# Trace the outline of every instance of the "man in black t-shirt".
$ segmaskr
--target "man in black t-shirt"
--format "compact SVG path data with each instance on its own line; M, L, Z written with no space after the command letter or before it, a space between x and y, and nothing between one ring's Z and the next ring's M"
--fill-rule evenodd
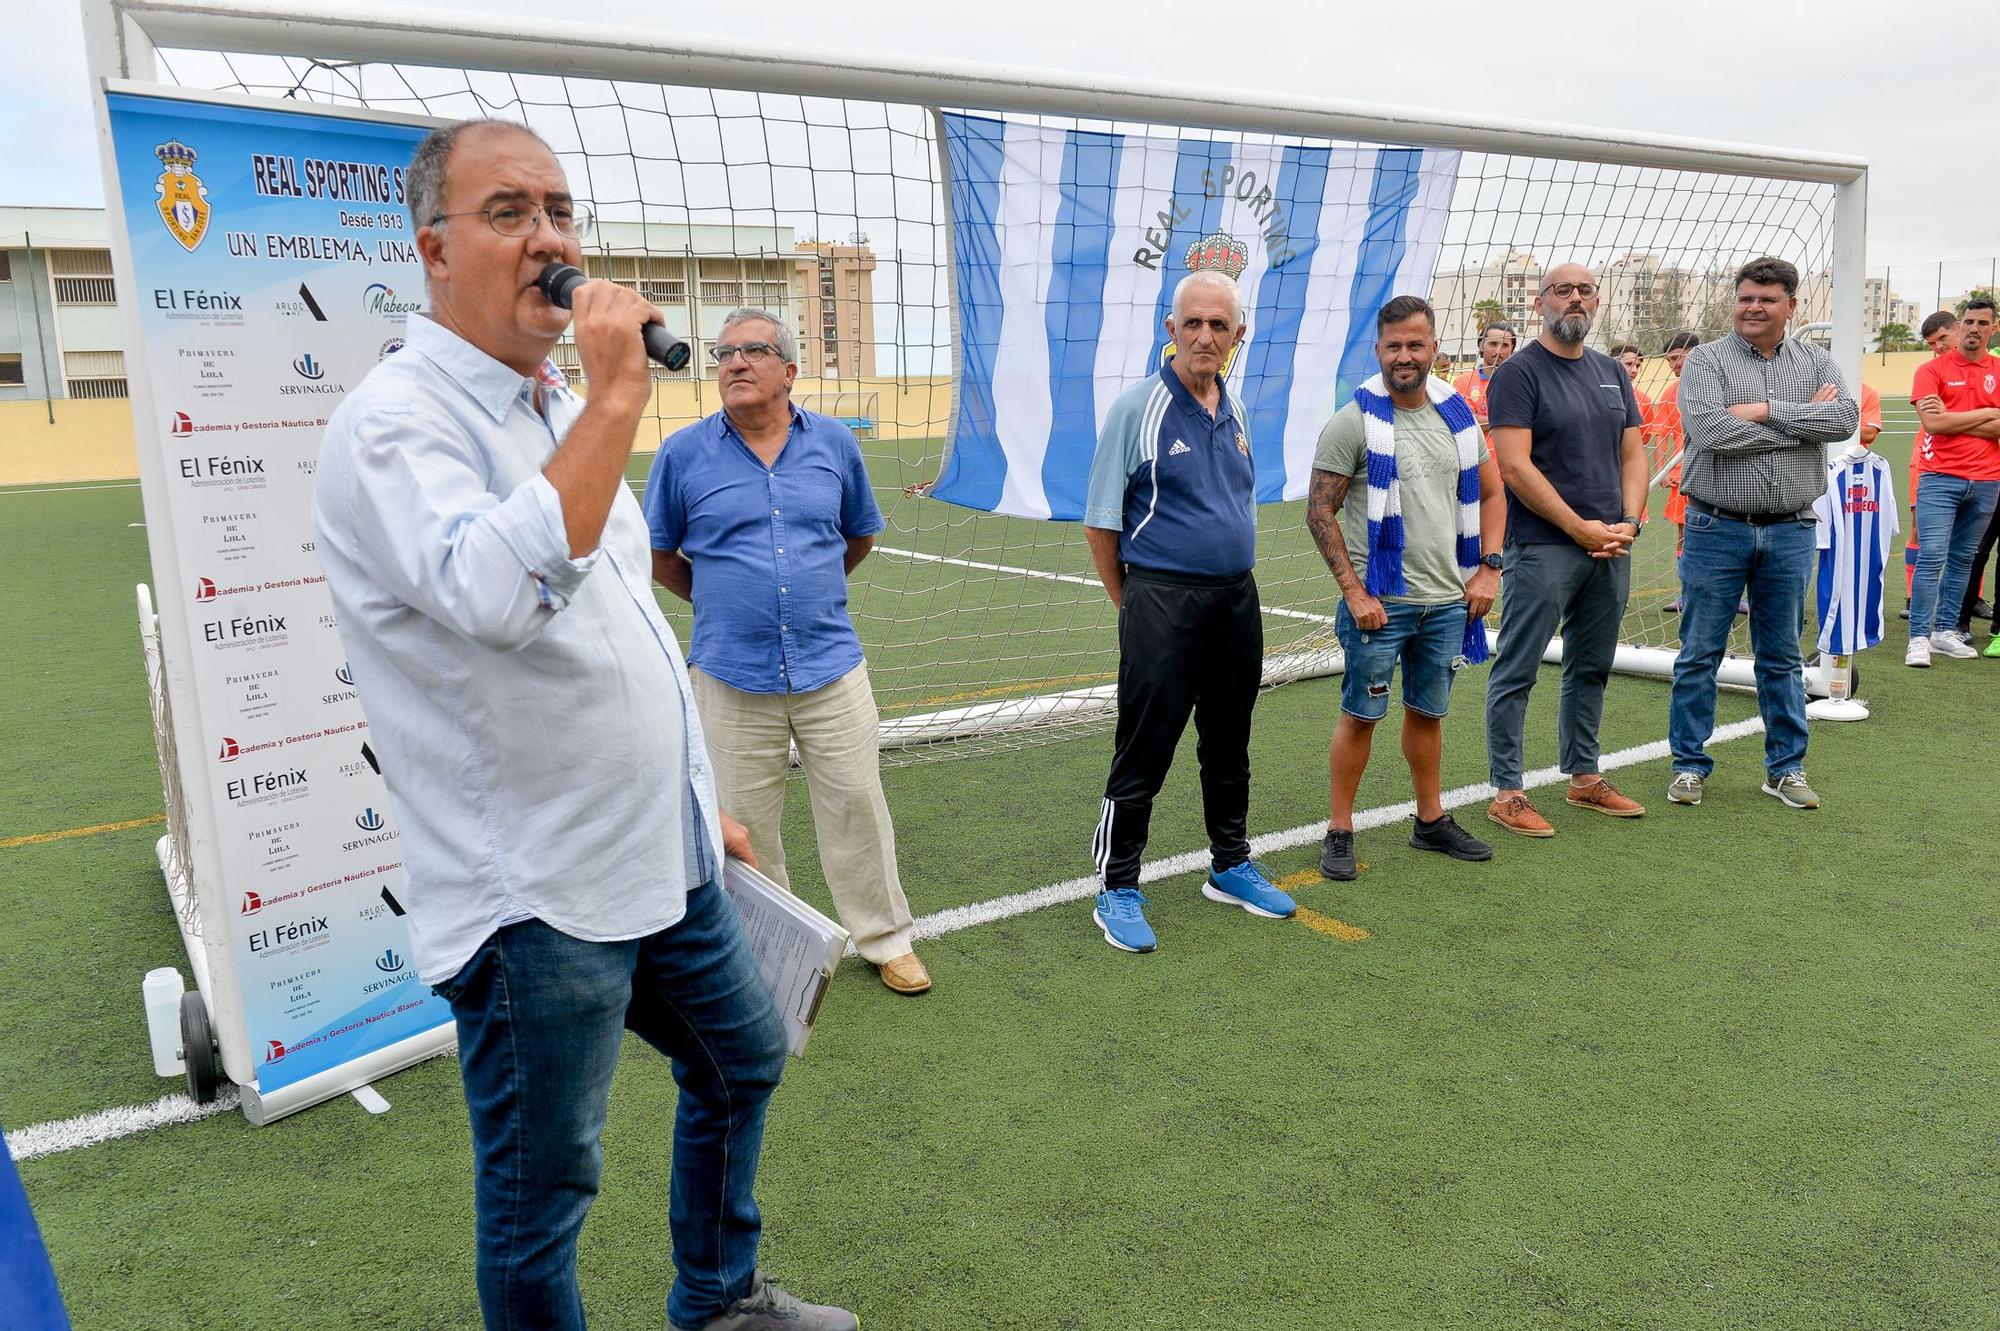
M1648 478L1639 411L1629 377L1616 361L1583 345L1599 302L1596 280L1582 264L1563 264L1547 273L1540 301L1542 333L1494 371L1488 390L1488 420L1508 499L1499 649L1488 682L1487 721L1491 780L1497 792L1487 816L1511 832L1530 837L1553 837L1554 829L1524 795L1523 729L1526 706L1543 656L1558 627L1563 639L1559 750L1561 770L1569 776L1566 803L1616 817L1640 817L1644 807L1615 790L1598 771L1601 708L1630 586L1629 548L1641 529Z

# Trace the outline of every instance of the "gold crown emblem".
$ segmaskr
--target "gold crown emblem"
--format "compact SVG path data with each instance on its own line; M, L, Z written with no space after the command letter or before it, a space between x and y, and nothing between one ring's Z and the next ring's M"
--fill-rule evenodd
M191 168L196 161L197 153L190 147L177 140L170 140L154 148L156 157L167 167L181 166Z
M1190 272L1203 271L1221 272L1232 280L1237 279L1247 266L1249 257L1246 244L1220 231L1191 243L1185 254L1185 265Z

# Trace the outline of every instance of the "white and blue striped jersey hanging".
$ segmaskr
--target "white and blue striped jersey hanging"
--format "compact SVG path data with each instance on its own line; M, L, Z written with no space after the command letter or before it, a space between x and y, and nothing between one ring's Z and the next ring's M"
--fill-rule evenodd
M930 494L965 507L1034 518L1081 519L1094 445L1111 404L1122 390L1157 370L1170 344L1165 327L1174 286L1192 270L1215 269L1237 279L1249 332L1225 372L1252 441L1259 503L1304 497L1319 431L1377 367L1373 351L1375 311L1395 294L1427 295L1458 171L1457 152L1353 145L1299 145L1085 131L947 112L938 118L945 153L953 288L955 392L945 465Z
M1891 464L1872 451L1857 458L1843 456L1829 466L1827 491L1814 503L1819 551L1817 586L1821 625L1818 643L1821 653L1850 656L1881 641L1886 631L1883 606L1885 571L1899 527Z

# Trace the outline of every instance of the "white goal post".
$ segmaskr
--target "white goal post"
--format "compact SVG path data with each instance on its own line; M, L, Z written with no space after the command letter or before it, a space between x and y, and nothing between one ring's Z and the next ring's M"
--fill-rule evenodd
M1740 246L1773 235L1793 242L1801 269L1817 284L1810 315L1831 322L1834 353L1851 382L1859 384L1867 163L1858 157L1173 82L993 66L972 62L853 56L749 41L726 46L663 33L567 21L555 41L544 26L520 18L383 5L280 4L255 0L89 0L86 4L93 73L430 114L457 115L464 102L414 92L379 102L362 72L369 68L476 71L519 78L512 101L491 112L535 121L548 107L520 88L555 85L553 97L577 100L563 123L583 129L585 100L609 96L629 111L620 87L710 90L718 126L742 114L723 94L941 108L1080 126L1150 126L1267 140L1395 145L1465 154L1447 243L1461 266L1455 279L1441 254L1433 283L1456 281L1447 327L1476 326L1485 307L1474 272L1483 258L1504 274L1520 249L1539 247L1536 263L1657 244L1668 270L1750 257ZM952 385L911 371L913 351L941 364L955 316L941 216L924 215L941 242L920 261L899 253L891 328L875 340L897 372L865 384L828 362L818 401L860 401L839 396L875 387L880 412L857 412L885 442L902 439L910 491L867 568L871 594L857 596L856 619L912 667L876 665L887 745L1050 722L1102 721L1113 644L1076 645L1085 625L1102 639L1109 610L1093 605L1081 539L1013 533L981 546L974 532L997 530L994 519L931 515L944 506L923 498L941 457L911 442L945 433ZM1302 635L1273 645L1273 680L1338 665L1317 558L1295 518L1280 542L1259 543L1268 607ZM1635 574L1634 614L1620 666L1653 671L1671 656L1665 595L1652 594L1642 619L1636 589L1671 582L1670 561L1655 537L1650 577ZM1665 330L1694 317L1695 297L1683 294L1654 327L1629 318L1631 338L1655 342ZM594 164L647 154L629 143L598 154L587 142L557 142L559 157ZM252 57L294 61L297 80L260 81L227 63ZM163 53L223 53L227 76L186 74ZM738 229L786 220L768 201L740 210ZM1686 210L1671 197L1677 188L1704 201L1740 197L1743 206ZM689 319L698 319L696 243L687 239ZM858 202L828 208L859 234L867 208ZM655 202L644 186L633 189L631 215L642 223ZM925 538L949 531L969 538L952 556ZM1009 579L1036 594L996 593L987 583ZM173 628L162 616L171 679Z

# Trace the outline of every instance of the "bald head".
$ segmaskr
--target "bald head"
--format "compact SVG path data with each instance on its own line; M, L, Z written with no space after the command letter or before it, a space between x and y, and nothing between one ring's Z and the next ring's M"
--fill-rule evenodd
M1550 348L1570 356L1580 355L1583 342L1590 330L1599 301L1596 279L1589 267L1576 263L1565 263L1545 272L1539 302L1542 318L1544 343L1553 343Z

